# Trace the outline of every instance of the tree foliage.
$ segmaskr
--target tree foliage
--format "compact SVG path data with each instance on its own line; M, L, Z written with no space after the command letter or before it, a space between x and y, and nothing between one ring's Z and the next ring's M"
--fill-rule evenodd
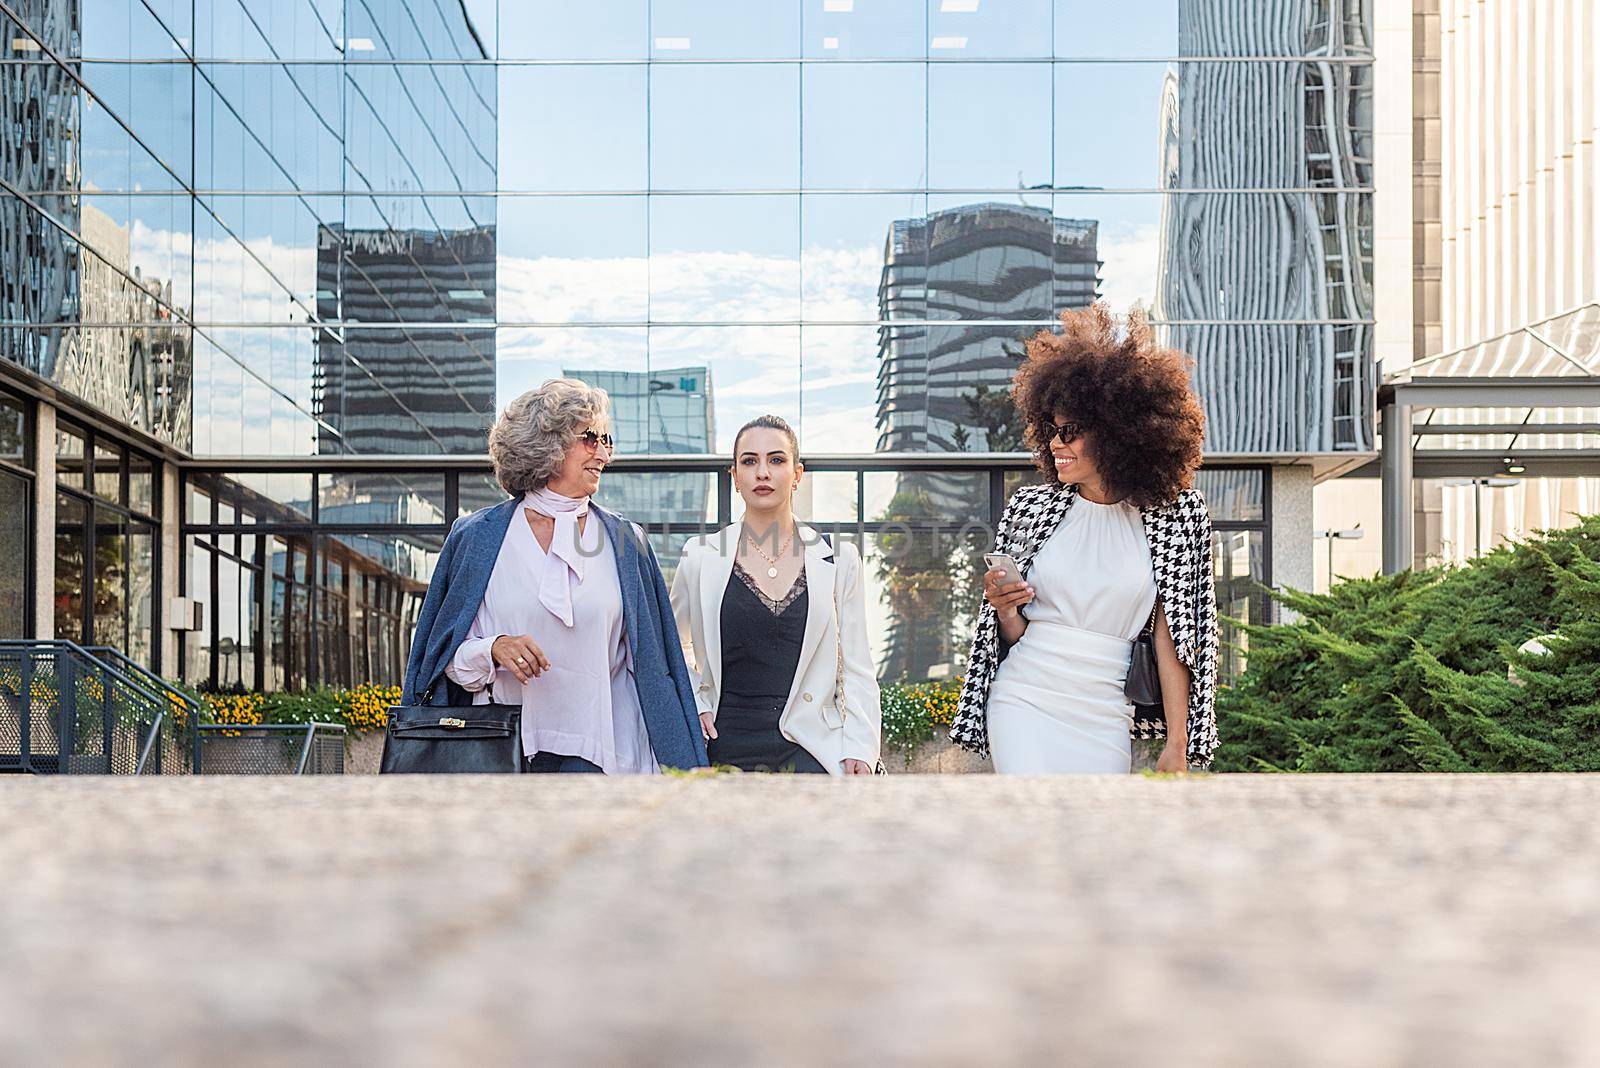
M1500 548L1466 566L1344 581L1323 595L1289 591L1278 598L1301 617L1291 624L1243 627L1249 641L1247 669L1218 699L1220 745L1214 767L1231 771L1600 771L1600 517L1590 517L1568 529L1544 532L1521 544ZM1528 639L1543 636L1548 654L1517 652Z

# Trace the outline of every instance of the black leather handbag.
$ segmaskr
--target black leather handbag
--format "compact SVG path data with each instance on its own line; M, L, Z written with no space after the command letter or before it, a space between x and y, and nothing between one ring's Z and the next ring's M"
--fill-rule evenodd
M1159 674L1153 640L1157 608L1153 604L1149 621L1133 643L1124 690L1125 696L1134 708L1133 722L1129 733L1139 739L1160 739L1166 736L1166 719L1162 700Z
M383 774L410 773L521 773L524 769L519 706L494 703L459 707L422 705L399 705L390 707L379 771Z

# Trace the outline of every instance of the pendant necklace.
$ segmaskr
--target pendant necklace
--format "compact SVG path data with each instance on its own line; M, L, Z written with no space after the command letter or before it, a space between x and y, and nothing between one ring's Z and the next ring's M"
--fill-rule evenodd
M745 534L750 547L769 563L766 575L770 578L776 578L779 573L777 559L767 554L750 536L747 528ZM792 529L779 550L779 557L786 555L794 537L794 530Z

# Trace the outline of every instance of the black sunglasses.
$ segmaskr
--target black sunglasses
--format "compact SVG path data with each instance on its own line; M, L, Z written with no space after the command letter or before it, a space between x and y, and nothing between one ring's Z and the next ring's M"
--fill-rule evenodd
M1082 428L1079 424L1069 421L1058 424L1047 421L1041 421L1038 426L1038 430L1044 444L1048 446L1055 437L1059 436L1064 444L1076 439L1082 435Z
M603 443L608 450L615 448L612 435L599 433L592 430L587 430L578 435L579 439L591 450L595 450Z

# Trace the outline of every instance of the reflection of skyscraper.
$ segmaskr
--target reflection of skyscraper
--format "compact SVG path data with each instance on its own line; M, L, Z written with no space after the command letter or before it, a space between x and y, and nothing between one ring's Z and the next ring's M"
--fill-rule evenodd
M105 411L120 415L128 424L170 440L187 441L191 431L193 357L190 330L179 321L190 310L176 300L173 280L146 276L131 254L132 224L120 225L91 201L82 205L79 220L85 248L78 256L82 320L86 324L109 323L75 332L72 341L58 351L53 375L55 380Z
M316 415L339 434L319 430L319 452L397 453L483 453L495 410L495 337L493 327L497 244L493 224L458 230L350 230L336 225L319 227L317 263L318 317L346 322L341 336L332 330L321 332L317 341L313 397ZM462 322L459 328L354 325Z
M563 369L564 376L577 378L606 391L609 397L613 432L619 454L703 454L711 452L715 438L711 373L707 366L660 369L649 373L603 370ZM643 476L611 476L600 492L601 502L636 520L654 525L665 522L704 523L711 481L702 473L654 473Z
M1058 218L1049 209L981 202L893 223L888 237L879 291L880 319L961 319L949 326L897 325L880 327L877 422L879 451L1008 451L1020 447L1020 431L1007 395L1027 337L1037 327L989 326L969 320L1035 320L1042 327L1061 310L1087 306L1099 295L1098 221ZM953 589L951 559L965 550L948 537L940 545L919 534L893 562L885 593L890 602L883 675L923 677L931 665L947 663L959 655L950 624L957 616L954 607L967 591ZM986 500L973 496L977 481L969 474L908 473L899 476L889 517L896 520L943 519L982 514Z
M982 202L893 223L888 237L879 292L880 318L1048 320L1063 309L1087 306L1099 294L1098 222L1056 217L1048 209ZM974 387L1007 390L1018 359L1006 349L1017 349L1028 328L960 325L880 327L877 421L880 451L985 450L984 426L973 414Z
M1269 191L1234 195L1168 195L1163 204L1156 318L1179 321L1164 328L1164 340L1196 358L1196 386L1207 409L1208 452L1314 452L1373 448L1371 327L1360 323L1299 325L1298 320L1363 320L1371 317L1371 197L1281 190L1329 190L1370 186L1370 151L1361 132L1370 128L1370 68L1364 64L1312 61L1303 63L1190 63L1170 73L1162 96L1161 181L1166 189L1244 188ZM1347 35L1364 33L1359 4L1328 0L1293 5L1241 3L1236 0L1179 0L1179 54L1342 55Z
M0 120L10 135L0 138L0 174L62 225L77 231L79 197L70 194L48 195L40 190L72 191L80 185L80 91L64 67L54 64L8 62L0 72ZM67 235L17 198L0 195L0 312L9 323L71 323L77 319L79 253ZM0 356L47 378L53 377L58 352L73 341L72 332L62 329L8 329L0 330ZM22 20L58 55L72 54L68 44L79 38L79 5L60 5L51 0L21 0L12 5ZM20 59L37 59L42 53L37 42L8 19L1 17L9 54Z

